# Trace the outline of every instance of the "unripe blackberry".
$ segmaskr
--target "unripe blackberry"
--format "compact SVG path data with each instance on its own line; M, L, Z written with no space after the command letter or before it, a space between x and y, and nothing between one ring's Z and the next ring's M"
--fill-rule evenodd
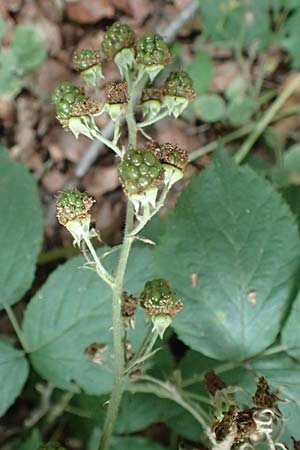
M180 71L176 72L171 72L164 84L164 93L169 96L176 97L181 97L185 98L189 100L193 99L195 96L195 92L193 88L193 82L189 75L184 71Z
M151 119L151 118L156 116L160 110L163 96L162 91L160 88L150 87L149 88L145 88L142 93L141 103L141 107L144 115Z
M173 317L183 308L183 304L181 300L177 299L176 294L172 290L169 283L163 279L153 279L155 280L149 281L145 284L144 289L141 295L141 305L150 316L169 316Z
M147 282L141 295L141 305L150 316L152 320L154 328L162 339L165 331L171 323L174 316L183 308L183 304L181 300L177 299L176 295L172 290L169 283L163 279L155 279Z
M135 33L128 25L115 22L104 34L101 46L103 52L107 59L111 60L120 51L124 49L130 48L134 46L136 39Z
M149 33L138 40L136 44L136 61L140 64L147 66L160 65L164 66L172 61L172 57L170 51L167 45L161 36L157 34Z
M76 86L71 83L67 82L64 82L60 85L53 91L52 96L52 100L54 104L56 104L61 101L64 96L68 94L72 94L77 95L82 94L82 91Z
M65 226L72 221L80 221L86 218L89 214L91 208L95 200L86 194L81 192L75 189L64 191L57 201L56 205L57 213L57 218L59 223Z
M172 114L176 118L180 115L189 104L189 101L194 98L195 94L193 87L193 83L191 79L187 73L183 71L178 72L172 72L169 76L165 82L164 87L164 104L167 108L170 115Z
M154 154L149 150L142 148L135 149L131 149L126 152L123 159L118 168L120 177L124 190L127 195L141 194L152 188L158 187L161 183L163 179L163 169L160 163Z
M188 154L186 150L180 148L176 145L169 143L165 143L161 145L153 141L149 141L145 146L150 150L152 150L160 162L164 165L169 165L174 167L183 171L187 165L189 161Z
M80 72L84 71L96 65L100 65L101 64L100 53L99 51L90 49L82 49L82 50L75 52L73 56L73 62L76 70Z
M82 91L78 88L72 85L64 84L55 90L52 97L55 101L55 106L56 110L57 118L61 123L63 127L67 130L73 127L69 126L69 122L71 118L94 115L99 111L99 107L97 103L90 99L85 97Z

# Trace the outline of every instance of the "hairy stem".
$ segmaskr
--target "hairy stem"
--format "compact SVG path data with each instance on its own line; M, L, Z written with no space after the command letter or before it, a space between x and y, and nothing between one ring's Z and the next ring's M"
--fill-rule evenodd
M109 286L113 287L114 283L114 281L110 274L109 274L103 266L91 242L89 238L85 235L84 234L83 238L94 260L96 267L97 272L98 274Z
M129 234L132 227L134 214L133 211L133 205L128 201L127 209L126 222L123 243L121 249L120 256L117 268L114 285L112 289L113 313L113 345L115 361L115 379L105 421L99 447L99 450L108 450L114 426L117 416L122 396L124 371L125 369L125 361L123 343L123 324L121 312L121 305L123 289L124 277L127 263L132 243L134 239Z
M155 207L151 213L147 214L144 215L136 227L132 230L131 235L134 236L140 232L145 226L153 216L157 214L159 210L163 207L166 197L169 191L169 188L166 184Z
M91 129L92 136L100 141L109 148L113 150L118 156L121 156L121 152L119 148L115 142L110 140L107 138L102 134L100 133L99 129L95 127Z

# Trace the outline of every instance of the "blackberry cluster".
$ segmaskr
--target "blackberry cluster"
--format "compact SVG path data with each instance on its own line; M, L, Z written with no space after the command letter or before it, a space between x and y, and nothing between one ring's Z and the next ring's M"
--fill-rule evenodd
M99 110L97 103L90 99L86 98L81 89L75 86L70 83L64 83L54 90L52 95L52 99L55 105L56 110L57 118L62 124L64 128L68 129L68 120L73 117L80 117L86 115L91 115L96 114Z
M52 100L55 105L59 104L64 98L74 100L74 98L79 98L84 99L84 96L81 90L77 87L71 83L67 82L64 82L55 89L52 94Z
M130 195L137 194L141 194L153 187L159 186L163 179L163 168L153 152L143 148L139 148L135 149L131 149L126 152L123 159L118 168L121 181L125 192Z
M195 96L195 92L193 88L193 82L189 75L184 71L180 71L176 72L171 72L164 84L164 93L169 96L176 97L181 97L185 98L189 100L193 99Z
M83 49L79 51L74 53L73 60L74 65L77 71L81 72L86 70L96 65L101 63L100 56L100 52L98 51L93 50L89 49Z
M155 279L146 283L143 291L141 295L141 304L142 306L150 316L169 316L173 317L175 315L183 308L183 304L181 300L177 299L176 294L172 290L169 283L163 279Z
M140 64L147 66L160 65L165 65L171 63L172 57L170 51L167 45L163 39L160 35L150 33L145 35L137 41L136 46L136 61Z
M58 200L56 205L57 213L57 218L59 223L65 226L68 222L76 220L81 220L87 217L92 206L95 200L86 194L81 192L76 189L64 191L61 196Z
M102 42L102 50L107 59L112 60L117 53L125 48L130 48L134 46L136 39L135 33L128 25L119 23L120 22L115 22L104 34Z

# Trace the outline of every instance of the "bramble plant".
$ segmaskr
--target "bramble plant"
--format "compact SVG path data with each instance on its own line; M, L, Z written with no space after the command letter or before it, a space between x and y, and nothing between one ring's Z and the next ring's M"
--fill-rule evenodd
M65 450L55 439L45 444L36 424L43 419L44 436L64 412L86 420L84 431L87 450L165 450L162 446L136 434L155 422L165 422L172 433L171 449L187 450L189 444L215 450L246 449L299 450L300 399L299 352L299 237L298 226L286 202L267 180L248 167L238 165L247 155L253 144L300 82L300 76L296 75L261 118L233 160L220 145L205 171L191 179L165 224L157 217L172 187L183 178L188 162L203 154L203 148L190 154L175 143L155 142L144 129L168 116L179 117L195 97L192 78L183 70L169 72L172 54L161 36L149 33L137 39L133 30L125 24L114 23L104 34L100 49L83 49L74 54L74 65L88 89L78 87L67 81L56 88L52 96L57 118L66 131L100 141L115 153L117 170L126 201L126 220L121 244L114 247L98 246L102 236L92 226L94 197L75 188L59 193L56 200L57 221L72 235L73 242L82 254L59 266L29 301L21 327L11 307L30 289L42 240L42 221L36 183L24 167L8 158L4 151L0 150L0 206L7 213L0 223L0 304L11 321L22 349L18 349L7 339L0 340L0 378L5 380L0 389L0 415L4 414L20 393L28 377L29 363L46 384L38 384L40 403L26 420L25 429L31 430L22 448L46 450ZM175 362L166 341L171 337L171 328L186 346L185 354ZM97 117L107 113L114 124L113 138L105 137L97 125ZM119 81L105 83L104 59L114 61L120 72ZM100 80L104 82L104 95L99 98Z
M183 171L188 162L187 152L171 144L137 147L137 135L146 126L156 122L166 115L178 116L188 105L194 94L191 78L184 72L172 72L163 84L157 88L151 85L158 75L172 59L171 52L161 36L149 33L137 40L133 31L126 25L114 23L104 34L101 48L105 58L114 60L119 69L122 80L105 85L105 101L98 103L85 96L83 91L69 83L64 83L55 90L52 96L58 119L66 130L70 129L77 138L80 134L102 141L114 151L119 159L118 170L124 192L128 199L125 229L117 266L113 274L109 272L93 246L91 238L97 236L97 232L90 228L90 211L93 201L88 195L75 189L63 192L57 202L57 220L68 229L85 256L89 265L112 290L112 322L115 371L113 387L106 418L102 431L99 449L108 450L121 399L126 377L130 376L138 367L152 355L152 350L158 336L162 338L172 319L183 308L183 303L178 299L167 281L159 279L146 282L144 290L140 296L141 305L151 320L150 329L141 344L141 348L127 361L123 350L127 348L127 338L124 330L122 314L125 302L132 297L124 296L124 277L131 248L134 240L140 239L139 234L148 222L162 207L168 192L174 183L183 177ZM74 57L75 66L85 80L96 89L102 74L99 52L84 49L76 53ZM115 125L113 142L104 138L97 126L94 117L107 111ZM144 120L137 122L135 113L136 95L144 90L147 96L140 96L142 103L148 103L148 107L144 110ZM120 128L123 120L126 121L128 133L128 149L120 146ZM149 102L154 102L155 106L149 106ZM157 91L161 94L158 100ZM138 302L133 302L135 308ZM153 100L150 92L154 93Z

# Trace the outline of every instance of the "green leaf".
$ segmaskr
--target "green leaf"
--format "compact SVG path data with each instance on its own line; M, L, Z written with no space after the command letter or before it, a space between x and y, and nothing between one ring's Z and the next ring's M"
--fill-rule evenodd
M164 450L168 450L164 447L157 443L151 440L141 437L123 437L121 438L115 438L113 441L112 446L112 450Z
M299 325L300 321L300 290L292 306L292 308L283 328L282 333L282 344L286 347L289 354L295 358L300 359L300 329Z
M278 390L280 399L287 400L287 402L279 402L279 408L286 420L285 423L285 431L280 441L291 445L291 436L293 436L297 439L300 439L299 427L300 413L300 388L299 367L299 363L294 361L286 354L281 354L265 357L257 358L248 365L249 370L255 373L257 378L262 375L266 377L273 390Z
M5 21L4 20L1 14L0 15L0 40L2 39L5 33L6 29Z
M113 438L112 447L111 445L111 450L167 450L166 448L155 442L150 440L143 437L135 436L133 437L117 437ZM95 428L88 443L87 450L98 450L100 435L100 428Z
M9 49L4 48L0 48L0 95L7 94L13 95L13 96L17 95L20 91L22 86L22 82L18 74L18 67L17 69L18 64L17 59L13 52Z
M6 342L0 340L0 377L1 381L0 394L0 417L5 414L8 408L13 404L20 393L28 377L28 364L23 352L16 349Z
M92 271L83 268L85 260L81 257L76 257L61 266L51 274L47 281L31 301L26 311L23 326L25 339L31 351L30 357L33 365L40 375L53 383L58 387L76 391L78 386L90 394L102 394L110 391L113 379L113 358L110 351L112 342L111 292L108 286ZM135 294L140 293L146 280L152 276L150 272L152 253L150 248L137 246L131 253L125 286L126 291ZM102 352L102 362L97 364L90 359L83 351L92 343L98 343L109 347ZM134 348L142 338L145 332L145 322L142 311L138 314L136 330L128 337ZM105 259L105 265L110 269L116 265L116 252Z
M296 440L300 440L300 431L299 427L300 419L300 401L292 401L287 403L280 405L280 409L285 419L285 428L283 433L280 438L281 442L284 442L289 448L293 448L293 443L291 437L293 436Z
M283 197L291 209L291 210L294 215L299 227L300 227L300 186L289 186L289 187L282 190L281 192L283 196Z
M290 56L292 60L292 65L295 69L300 67L300 55L299 51L300 41L299 27L300 15L300 9L297 9L284 23L280 31L278 39L279 40L279 44L283 50L285 50Z
M2 147L0 147L0 208L1 212L0 229L0 264L1 268L0 275L0 310L6 305L11 305L18 301L30 287L34 276L35 268L37 257L41 247L43 228L41 210L36 183L29 172L23 165L10 160Z
M274 167L272 174L272 178L275 183L282 188L291 185L300 185L300 144L295 144L290 147L284 152L282 166L278 167Z
M203 437L203 430L201 426L197 420L189 413L185 410L181 409L179 413L173 416L166 420L167 425L178 435L184 439L188 439L195 442L200 442Z
M214 0L214 3L210 0L199 0L200 13L204 29L204 33L216 41L222 41L232 47L237 46L248 48L253 45L259 49L268 48L271 42L272 35L270 26L269 7L269 0L247 0L236 2L229 0Z
M275 389L280 388L280 397L292 400L299 400L300 396L300 388L299 363L294 361L287 355L287 354L283 353L278 355L277 354L266 357L259 357L250 362L247 369L254 371L259 376L264 375L267 379L270 385Z
M192 62L187 66L186 70L192 79L193 81L195 91L197 95L201 95L207 91L211 83L213 76L213 71L214 69L212 60L205 52L201 51L196 54L196 55Z
M46 56L46 49L44 44L37 36L36 32L32 27L25 25L20 25L15 27L13 31L12 38L12 48L14 53L18 60L19 68L26 73L32 71L38 67L44 60Z
M299 239L296 224L287 206L267 181L261 178L247 167L239 167L221 151L214 162L199 176L195 176L179 199L174 212L167 222L166 230L155 249L155 272L160 276L170 280L175 290L184 301L185 305L183 309L175 318L173 323L175 330L183 341L192 348L216 359L237 360L246 358L263 350L273 342L278 333L292 294L296 275L299 269ZM192 283L192 278L198 282Z
M257 103L250 97L245 96L243 97L238 97L230 101L228 105L227 112L228 119L232 125L237 126L246 124L250 119L253 114L257 108Z
M40 431L37 429L33 429L31 433L27 439L16 447L15 450L38 450L42 443L42 439Z
M234 99L238 96L244 96L248 88L248 86L249 82L245 78L241 76L238 76L232 80L226 89L225 93L227 98L230 99Z
M215 94L205 94L207 95L202 95L198 97L193 103L193 107L196 114L201 119L206 122L215 122L220 120L224 117L225 113L225 103L222 97Z
M177 415L181 412L181 408L176 405L170 400L159 398L152 394L135 393L133 394L126 392L123 397L115 431L117 434L132 433L143 430L144 429L153 423L164 422L168 419Z

